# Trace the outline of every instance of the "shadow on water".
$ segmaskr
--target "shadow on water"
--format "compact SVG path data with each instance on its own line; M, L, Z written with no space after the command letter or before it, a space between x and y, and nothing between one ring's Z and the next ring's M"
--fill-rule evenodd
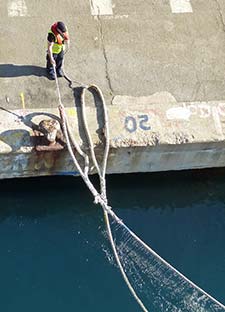
M34 76L43 77L41 76L47 77L46 68L38 66L32 65L27 65L7 64L0 64L0 77L7 78L17 77L26 76Z
M80 178L66 177L41 177L39 178L13 179L4 180L0 182L0 194L2 203L0 210L0 221L2 221L10 216L22 216L29 219L43 218L49 215L53 215L71 213L75 215L83 214L93 212L94 213L97 208L92 204L93 200L86 189L86 187ZM83 196L86 192L88 196Z
M225 201L224 191L225 183L224 178L225 168L219 170L187 171L172 173L173 172L161 173L137 174L113 175L107 176L107 186L109 203L116 212L117 207L124 209L158 209L163 210L184 208L196 204L201 204L208 200ZM14 214L23 215L28 217L37 216L41 217L47 214L56 214L63 210L64 211L72 209L74 213L96 211L99 207L93 204L93 199L86 186L81 178L53 176L54 177L46 177L19 179L10 179L0 181L0 198L8 204L0 207L0 219L7 215ZM91 176L94 186L98 187L98 176ZM21 199L22 207L19 203ZM219 187L215 186L219 183Z
M107 186L109 199L112 199L112 207L121 207L125 197L130 204L122 205L122 207L132 209L170 209L185 208L191 206L192 204L203 203L209 199L218 201L220 198L223 202L225 198L223 190L225 186L225 181L224 177L225 171L224 167L219 169L194 170L192 171L168 172L142 174L120 175L118 184L118 176L111 176L108 180ZM147 191L148 196L145 195Z

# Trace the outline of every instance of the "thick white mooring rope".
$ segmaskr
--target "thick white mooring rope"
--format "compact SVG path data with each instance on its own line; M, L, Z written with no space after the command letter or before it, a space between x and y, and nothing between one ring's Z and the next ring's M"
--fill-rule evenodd
M112 234L109 220L108 213L118 222L122 224L122 222L115 214L107 203L105 176L108 156L109 150L109 134L108 117L107 110L104 98L102 93L100 89L95 85L90 85L83 89L81 96L81 107L85 133L90 147L91 155L94 165L98 173L100 181L101 193L100 195L91 182L88 176L88 172L82 170L74 154L70 141L69 132L71 136L71 131L68 131L69 127L64 107L61 100L61 96L57 77L55 68L54 66L54 70L56 78L56 84L59 102L59 110L62 121L62 126L68 149L69 152L73 160L75 165L84 181L94 197L94 201L97 205L98 202L102 207L104 213L104 217L106 224L107 231L114 255L122 275L129 289L133 296L144 312L148 312L147 308L144 305L141 300L136 293L129 280L124 270L118 255L114 242ZM105 146L102 164L100 168L95 155L94 149L93 142L90 135L85 112L85 94L86 90L90 90L92 89L98 92L103 108L104 116L105 138ZM73 137L72 142L73 145L75 142L75 149L77 145ZM78 150L79 154L84 157L84 153ZM89 157L86 154L85 158Z
M107 202L106 189L106 180L105 178L107 162L109 150L109 130L107 109L103 95L100 89L95 85L91 85L83 87L81 98L81 107L85 133L89 144L92 160L99 176L101 189L101 193L100 195L91 182L88 176L89 164L89 158L87 154L82 151L79 145L74 139L68 123L64 107L61 100L61 96L56 72L54 67L59 104L58 108L61 116L63 132L67 143L68 150L73 160L75 165L88 188L94 197L94 202L100 204L103 210L107 231L111 245L115 258L124 280L126 283L131 293L143 311L148 312L148 311L141 300L136 293L129 280L124 270L119 257L113 238L109 218L110 214L114 220L125 228L131 235L138 242L159 260L174 272L199 291L211 300L225 311L225 306L194 283L177 270L160 256L151 248L146 244L127 226L121 220L113 211ZM102 104L104 116L104 120L105 148L102 163L100 167L96 158L94 150L93 142L91 138L86 118L85 107L85 95L86 91L90 91L95 90L98 94ZM84 158L85 164L84 170L83 171L75 157L71 142L79 154Z

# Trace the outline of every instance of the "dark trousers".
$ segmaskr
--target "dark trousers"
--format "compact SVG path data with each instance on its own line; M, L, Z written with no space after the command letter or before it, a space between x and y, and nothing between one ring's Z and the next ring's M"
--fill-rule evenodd
M63 50L58 54L53 54L53 57L56 63L56 71L59 72L60 72L62 68L64 55L64 51ZM47 53L46 60L47 58L47 62L46 66L47 70L50 75L54 74L54 70L53 66L50 61L49 55Z

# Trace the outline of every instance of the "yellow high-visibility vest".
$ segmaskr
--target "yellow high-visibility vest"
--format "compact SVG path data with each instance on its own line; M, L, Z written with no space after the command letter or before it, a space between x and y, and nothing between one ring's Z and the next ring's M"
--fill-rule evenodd
M60 35L59 33L57 37L51 30L47 33L52 34L53 34L55 39L55 41L52 48L52 53L55 54L59 54L64 48L63 40L61 36Z

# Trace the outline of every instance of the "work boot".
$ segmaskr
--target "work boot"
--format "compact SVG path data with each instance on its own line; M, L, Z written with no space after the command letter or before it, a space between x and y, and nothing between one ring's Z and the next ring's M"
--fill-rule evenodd
M49 74L49 79L51 80L55 80L55 74L53 73L54 74Z
M64 75L63 71L60 69L58 70L57 71L57 76L59 77L63 77Z
M54 70L47 70L48 78L51 80L55 80L55 75Z

